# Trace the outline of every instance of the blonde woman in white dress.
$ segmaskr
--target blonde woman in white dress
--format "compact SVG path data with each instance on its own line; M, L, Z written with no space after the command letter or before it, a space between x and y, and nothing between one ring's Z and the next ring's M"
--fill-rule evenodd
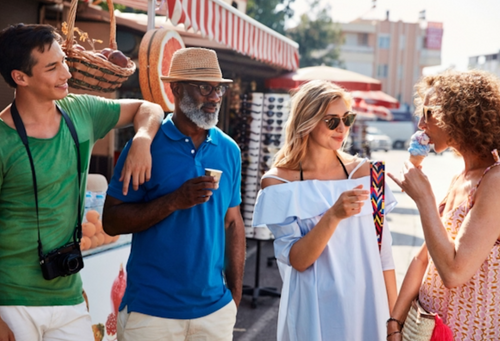
M311 81L301 87L293 97L291 112L287 122L285 144L277 154L272 169L263 176L254 214L253 226L266 225L275 236L274 248L283 282L278 323L278 341L327 341L338 340L361 341L386 340L385 325L397 295L394 265L391 248L392 238L386 222L384 228L381 251L379 251L370 202L370 164L367 160L352 156L341 151L356 115L351 110L352 100L349 94L337 85L324 81ZM392 193L387 186L385 192L385 205L386 215L397 204Z

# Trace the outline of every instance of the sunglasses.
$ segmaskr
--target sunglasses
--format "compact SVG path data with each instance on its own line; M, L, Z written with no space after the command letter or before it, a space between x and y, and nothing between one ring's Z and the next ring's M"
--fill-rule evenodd
M273 134L265 133L262 135L266 138L264 139L280 139L282 135L280 134Z
M266 98L272 103L273 102L276 100L280 103L282 103L284 100L284 98L280 97L281 98L270 97Z
M281 112L267 111L266 114L269 117L273 117L274 115L275 113L278 118L279 118L283 116L283 113Z
M278 139L274 140L270 139L266 139L264 140L263 141L264 145L268 146L269 145L274 144L275 146L279 146L280 144L280 140Z
M279 126L264 126L262 127L268 131L274 131L272 130L278 131L282 131L283 129L283 127Z
M258 103L250 102L246 102L245 100L241 102L241 107L244 108L249 109L253 107L251 106L262 106L262 104Z
M199 91L202 96L210 96L215 89L215 93L219 96L223 96L225 93L228 87L226 85L220 84L216 86L213 86L209 84L205 83L198 84L192 83L184 83L195 87L197 87Z
M425 123L427 123L429 119L430 116L432 116L432 111L435 110L439 109L442 107L438 105L432 106L425 106L424 104L423 108L423 112L422 115Z
M332 117L328 119L324 119L324 122L326 122L329 129L332 130L336 129L339 125L341 120L343 122L346 127L348 127L352 125L355 120L357 114L351 111L347 111L342 118L335 116Z
M275 107L279 110L283 108L283 105L277 105L271 104L267 106L268 108L272 110L272 109L276 108Z

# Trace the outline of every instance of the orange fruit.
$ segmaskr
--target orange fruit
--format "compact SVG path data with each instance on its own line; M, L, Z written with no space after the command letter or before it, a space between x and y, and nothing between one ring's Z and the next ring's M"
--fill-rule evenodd
M102 221L101 220L97 220L94 224L96 228L96 234L104 232L103 231Z
M159 77L168 75L173 52L185 47L183 40L177 32L173 30L161 29L154 29L148 31L142 39L139 52L139 81L142 94L145 100L161 105L164 111L171 112L174 110L174 97L171 91L169 83L163 82Z
M86 219L90 222L95 224L99 219L100 218L100 214L95 210L89 210L86 215Z
M87 250L89 249L91 245L91 241L89 237L85 236L82 236L81 240L80 247L82 251Z
M109 235L104 232L103 231L104 239L104 244L108 244L112 242L113 241L113 237Z
M98 245L99 240L97 236L95 234L94 236L90 237L91 245L90 247L91 249L97 247Z
M100 233L96 234L96 235L98 239L98 246L100 246L104 244L105 238L104 234L103 233Z
M82 223L82 235L90 238L91 237L95 235L96 231L96 227L93 223L89 222L84 222L86 223Z

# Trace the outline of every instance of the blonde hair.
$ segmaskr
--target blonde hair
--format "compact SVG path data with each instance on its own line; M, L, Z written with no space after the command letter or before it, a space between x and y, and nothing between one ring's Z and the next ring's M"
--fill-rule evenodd
M286 122L285 139L284 145L277 153L272 167L281 167L291 169L297 169L306 152L309 135L324 117L329 106L333 102L342 99L350 110L352 103L352 98L350 94L342 88L335 84L327 81L319 80L315 80L302 85L298 91L292 97L292 102L290 114Z
M417 113L421 113L424 99L428 89L434 88L434 94L430 97L435 99L435 105L441 105L440 109L433 113L438 125L457 145L458 149L468 150L484 157L490 157L492 149L500 149L500 80L495 76L487 72L476 70L471 70L466 72L446 71L437 75L425 76L416 86L416 97L415 101Z

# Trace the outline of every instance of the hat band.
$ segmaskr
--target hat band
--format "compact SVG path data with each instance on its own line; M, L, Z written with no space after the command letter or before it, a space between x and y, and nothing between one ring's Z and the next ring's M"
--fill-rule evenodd
M191 69L175 70L171 70L170 75L168 76L173 77L180 78L185 77L190 78L193 76L213 77L222 78L222 75L218 69L214 68L189 68Z

